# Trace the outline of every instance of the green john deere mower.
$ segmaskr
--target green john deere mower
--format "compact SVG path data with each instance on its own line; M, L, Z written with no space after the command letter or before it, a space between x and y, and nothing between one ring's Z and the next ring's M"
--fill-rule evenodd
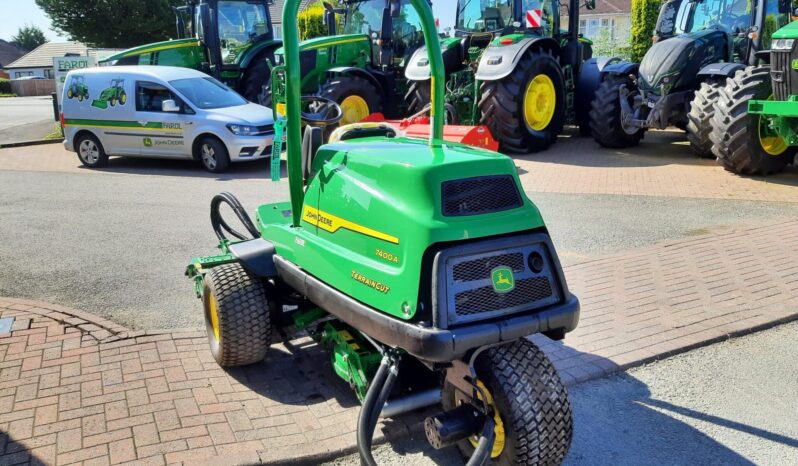
M733 173L745 175L766 175L782 171L788 164L795 163L798 150L798 22L793 22L774 33L769 56L769 64L739 71L720 91L720 97L712 123L713 150L720 164Z
M275 39L269 8L270 0L186 0L185 5L173 9L176 19L177 39L138 46L107 57L101 63L116 65L159 65L185 67L200 70L224 82L250 101L262 103L266 95L263 90L269 85L270 72L267 62L280 45L280 41Z
M305 330L322 344L331 345L333 370L354 388L363 404L358 421L358 448L364 464L373 464L371 441L378 418L441 402L442 410L424 420L425 433L435 448L456 443L473 464L560 464L567 453L572 437L572 415L567 391L548 357L526 337L539 331L557 340L576 327L579 317L579 300L569 292L557 255L539 211L525 195L512 160L501 154L443 140L443 61L428 1L412 0L426 39L434 87L429 140L398 137L392 127L380 123L344 125L330 131L344 115L337 103L320 96L300 96L300 57L296 25L299 0L287 0L283 12L285 63L273 71L286 77L287 163L290 201L259 206L253 221L230 193L219 194L211 202L211 223L219 241L220 255L192 259L187 270L203 303L209 343L216 361L224 367L267 361L273 331ZM246 230L239 232L221 215L220 207L229 204Z

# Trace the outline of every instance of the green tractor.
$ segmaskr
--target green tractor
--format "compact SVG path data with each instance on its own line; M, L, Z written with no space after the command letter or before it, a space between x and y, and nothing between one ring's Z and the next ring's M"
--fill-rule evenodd
M735 73L763 59L762 51L768 48L774 31L789 21L790 9L788 0L670 0L662 6L655 36L657 40L639 63L616 63L604 68L601 86L596 93L590 114L590 126L593 137L602 147L623 148L637 145L649 128L662 129L673 125L685 130L692 149L699 157L712 156L711 121L720 91Z
M591 42L579 36L579 8L582 3L589 9L595 8L595 1L569 0L567 30L560 30L560 0L458 0L456 10L455 37L441 39L447 76L446 88L447 116L451 122L468 125L485 124L498 141L503 152L522 153L544 150L554 143L565 124L575 124L586 135L590 102L597 87L601 70L617 58L592 58ZM409 91L408 101L414 104L414 111L429 100L429 64L424 55L424 50L419 50L411 59L406 72L407 78L414 82Z
M74 75L71 80L70 85L67 91L67 98L71 99L75 98L81 101L89 99L89 92L88 87L85 83L84 76Z
M332 348L333 370L355 389L363 404L357 424L358 449L364 464L374 465L370 446L378 419L440 402L444 410L424 420L426 435L434 447L457 444L473 464L560 464L568 451L572 436L572 414L567 392L549 358L526 337L538 331L560 340L579 323L579 301L569 292L554 246L538 209L525 195L512 159L499 153L443 141L444 66L431 10L426 0L411 0L424 34L433 82L429 140L399 137L389 125L361 123L336 127L324 143L325 134L341 121L344 112L335 101L316 95L301 97L301 57L296 24L299 0L287 0L283 11L284 63L274 71L284 73L286 95L287 165L290 201L258 206L253 221L231 193L218 194L211 202L211 223L219 241L220 255L192 259L186 271L203 303L208 339L213 357L224 368L268 361L272 336L300 329ZM220 212L228 204L246 230L236 231Z
M185 67L200 70L224 82L252 102L262 103L265 96L263 89L269 85L270 72L267 62L281 43L275 39L269 9L270 0L187 0L185 6L174 8L178 39L144 45L126 50L105 58L101 63L117 65L159 65Z
M731 172L743 175L766 175L782 171L788 164L795 163L798 150L798 22L793 22L773 33L768 64L756 67L749 67L737 73L720 92L720 96L712 123L712 139L718 162Z
M124 89L124 79L118 78L116 79L112 79L109 87L103 90L98 98L93 101L91 105L97 108L104 109L108 108L109 103L111 107L117 106L117 102L121 107L125 105L127 101L127 95Z

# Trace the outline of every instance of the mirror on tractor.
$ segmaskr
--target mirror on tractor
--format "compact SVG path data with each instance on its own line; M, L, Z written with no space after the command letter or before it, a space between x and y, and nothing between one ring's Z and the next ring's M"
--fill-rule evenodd
M173 113L177 113L181 110L175 101L171 99L167 99L162 102L161 108L163 112Z
M588 10L594 10L596 7L596 0L586 0L584 4L585 8Z

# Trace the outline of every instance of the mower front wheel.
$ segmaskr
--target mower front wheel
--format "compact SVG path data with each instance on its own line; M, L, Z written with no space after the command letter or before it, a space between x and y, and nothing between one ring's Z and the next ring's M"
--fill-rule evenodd
M263 359L271 343L272 328L271 330L270 309L274 305L269 299L269 291L263 281L249 272L239 262L215 267L206 274L204 284L203 301L207 335L213 356L221 367L231 367L257 363Z
M530 464L561 464L570 447L573 431L570 401L565 387L551 362L539 348L525 338L513 343L487 349L478 356L475 365L479 385L487 397L487 404L495 410L495 439L491 455L494 464L501 465ZM465 402L468 397L446 381L442 393L443 409L450 410ZM471 457L477 444L477 437L472 437L457 443L464 456Z

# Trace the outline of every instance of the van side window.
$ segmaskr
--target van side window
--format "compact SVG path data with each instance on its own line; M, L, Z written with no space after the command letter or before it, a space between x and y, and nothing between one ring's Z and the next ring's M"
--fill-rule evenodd
M163 85L151 82L143 81L136 81L136 110L148 112L162 112L162 103L166 100L174 100L177 105L181 107L181 112L188 113L192 113L181 100Z

